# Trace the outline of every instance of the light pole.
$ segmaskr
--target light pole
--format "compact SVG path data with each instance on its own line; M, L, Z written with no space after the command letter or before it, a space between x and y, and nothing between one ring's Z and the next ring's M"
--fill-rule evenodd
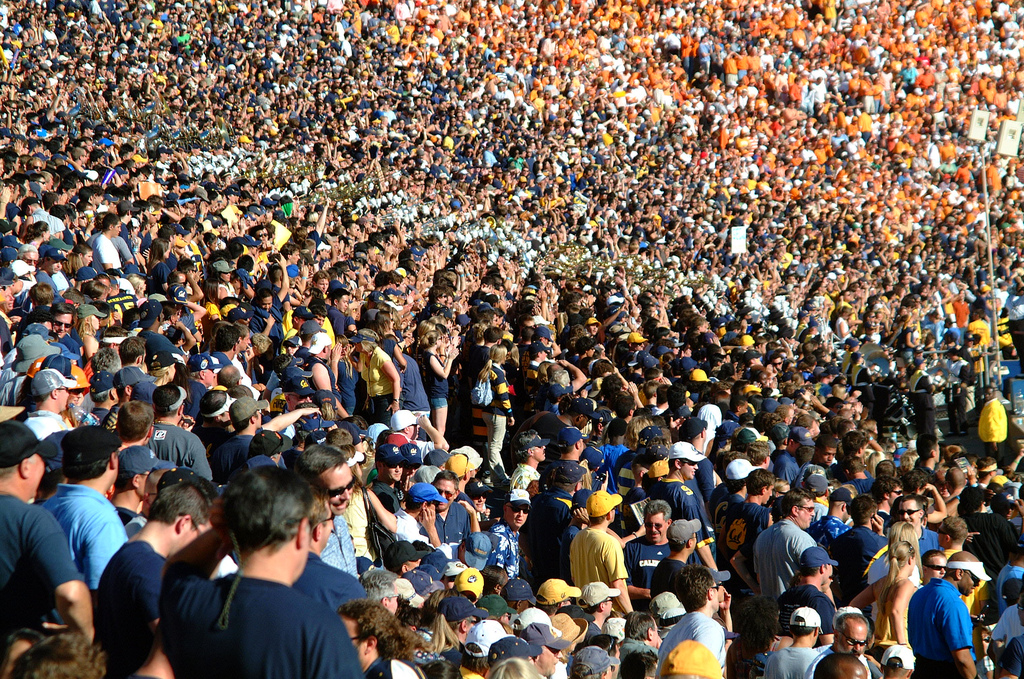
M988 250L987 261L989 284L994 302L996 286L993 249L995 245L991 226L990 201L987 178L988 155L987 150L990 113L984 110L975 110L971 116L968 138L979 143L979 149L985 211L985 235ZM1024 100L1018 106L1018 121L1005 120L1001 123L997 139L996 154L1017 158L1022 127L1020 120L1024 113ZM992 359L996 370L988 369L986 382L990 379L996 388L1001 388L1001 353L999 348L997 311L994 304L988 314L992 344Z

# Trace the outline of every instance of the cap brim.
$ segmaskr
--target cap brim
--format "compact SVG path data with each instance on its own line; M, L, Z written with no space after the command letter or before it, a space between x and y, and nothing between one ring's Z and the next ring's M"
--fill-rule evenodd
M21 406L0 406L0 422L9 420L17 416L23 412L25 408Z

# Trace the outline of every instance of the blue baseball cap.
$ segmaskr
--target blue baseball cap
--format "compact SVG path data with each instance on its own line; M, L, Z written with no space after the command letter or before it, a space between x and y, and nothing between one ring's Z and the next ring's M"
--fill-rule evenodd
M490 615L488 611L478 608L466 598L458 596L444 598L438 606L438 613L444 617L447 622L459 622L468 618L473 617L483 619L487 619Z
M95 373L90 380L90 389L92 392L99 393L109 391L114 388L114 375L107 371L100 371Z
M799 564L801 568L819 568L824 565L839 566L838 562L831 559L827 552L821 546L815 546L806 549L800 554Z
M510 602L527 601L532 604L536 604L536 599L530 585L526 580L520 579L511 579L506 585L502 592L502 596L505 600Z
M566 446L571 446L581 441L584 437L581 431L575 427L570 426L565 428L558 432L556 439L557 443Z
M517 658L528 659L535 658L541 655L544 650L541 646L529 643L521 639L514 636L507 636L492 643L489 650L488 657L488 664L493 665L503 660L511 658Z
M407 466L414 467L422 466L423 462L423 458L422 453L415 443L406 443L399 447L399 449L404 458L404 462Z
M188 302L188 295L184 286L180 285L176 285L171 287L168 293L169 301L175 304L183 305Z
M409 500L414 503L435 502L447 503L445 499L432 484L420 482L415 484L409 489L408 494Z
M189 357L187 365L191 372L199 372L203 370L211 370L215 371L223 367L220 361L215 357L208 353L201 353Z
M171 463L159 460L150 448L140 445L135 445L123 449L118 453L119 467L119 476L133 476L141 474L147 474L157 469L165 468L169 469L175 466Z
M402 464L406 460L397 445L384 443L377 447L375 452L377 460L388 466L394 467Z

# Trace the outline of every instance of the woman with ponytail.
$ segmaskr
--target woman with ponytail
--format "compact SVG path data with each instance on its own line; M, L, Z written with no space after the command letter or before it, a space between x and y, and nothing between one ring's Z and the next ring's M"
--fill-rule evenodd
M493 483L504 483L508 478L503 466L501 453L507 428L514 424L511 401L507 379L503 366L508 354L508 348L500 342L490 348L489 359L475 378L476 382L489 380L493 397L491 403L482 407L487 439L485 461L485 472Z
M907 630L907 612L910 599L920 584L918 545L914 538L907 540L907 531L900 528L907 526L913 531L912 525L906 522L898 522L890 531L889 547L878 559L885 559L888 571L851 601L852 606L863 608L875 602L872 611L876 624L874 654L880 655L888 647L896 644L909 645Z

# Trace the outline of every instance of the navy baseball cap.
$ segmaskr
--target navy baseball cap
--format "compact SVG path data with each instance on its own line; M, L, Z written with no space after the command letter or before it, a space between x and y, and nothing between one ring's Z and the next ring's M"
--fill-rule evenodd
M526 580L520 579L509 580L502 592L502 595L505 600L510 602L527 601L532 604L536 604L536 599L530 585Z
M220 361L215 357L208 353L201 353L189 357L187 365L191 372L199 372L203 370L218 370L223 367Z
M376 459L386 465L392 467L399 466L404 462L404 458L397 445L384 443L376 448Z
M541 655L543 651L541 646L529 643L521 639L514 636L507 636L492 643L488 655L488 664L493 665L503 660L511 658L517 658L528 659L535 658Z
M580 482L587 470L575 461L559 461L551 465L553 480L560 483L569 483L574 484Z
M570 426L559 431L556 438L558 443L565 446L572 446L581 441L584 437L581 431L575 427Z
M438 613L444 617L447 622L459 622L468 618L473 617L483 619L487 619L490 615L488 611L478 608L466 598L458 596L444 598L438 606Z
M109 391L114 388L114 375L107 371L100 371L95 373L90 380L90 389L92 392L99 393Z
M838 562L831 559L827 552L820 546L806 548L800 555L799 564L801 568L819 568L824 565L839 566Z
M157 469L165 468L170 469L174 467L172 463L159 460L150 448L140 445L135 445L123 449L118 453L119 467L119 476L134 476L140 474L147 474Z

